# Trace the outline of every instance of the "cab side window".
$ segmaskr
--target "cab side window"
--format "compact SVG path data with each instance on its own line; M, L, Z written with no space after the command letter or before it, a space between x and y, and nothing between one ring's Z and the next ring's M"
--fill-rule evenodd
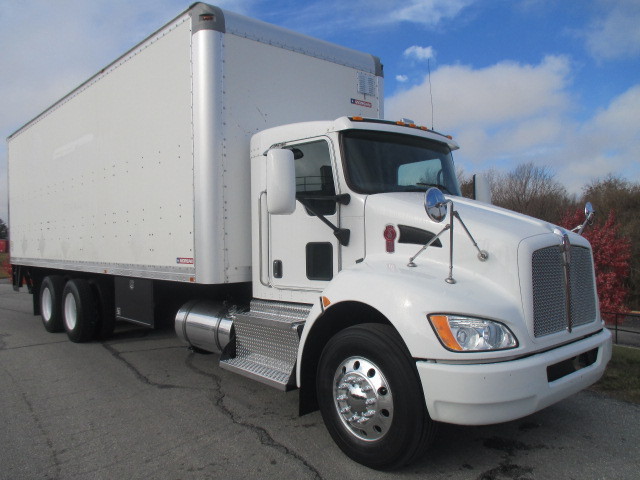
M288 147L293 151L295 160L296 186L297 197L302 199L313 209L324 215L332 215L336 213L336 203L334 199L335 189L329 147L327 141L316 141ZM314 215L308 208L306 212L310 215ZM332 198L321 199L326 196Z

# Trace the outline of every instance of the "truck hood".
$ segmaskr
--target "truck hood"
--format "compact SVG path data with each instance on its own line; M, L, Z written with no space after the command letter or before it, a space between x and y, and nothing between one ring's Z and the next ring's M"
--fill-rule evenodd
M532 297L534 277L532 262L534 252L548 247L561 245L564 233L568 235L572 245L587 248L587 258L591 258L590 244L582 237L546 222L491 205L460 197L448 196L480 249L488 253L488 259L481 262L476 248L459 221L454 219L452 276L455 280L454 286L443 281L449 277L450 232L446 231L439 238L439 246L432 245L414 259L415 266L408 266L410 258L416 255L428 236L438 234L449 222L449 215L440 224L428 219L424 207L424 194L419 192L372 194L366 200L365 208L366 228L365 263L372 265L392 266L405 276L415 278L415 285L422 284L425 292L441 292L429 300L426 309L431 311L468 313L506 321L522 340L525 326L529 339L540 348L558 342L558 336L566 332L536 337L534 333L534 309ZM393 252L388 252L384 232L391 226L396 230ZM433 278L433 284L427 287L424 283L426 277ZM585 333L585 328L580 328L569 337ZM588 330L600 327L589 321ZM494 305L486 300L499 299ZM594 312L594 321L600 316ZM546 276L539 281L548 282ZM477 311L480 304L484 311Z
M547 222L495 206L460 197L445 195L447 199L453 200L455 209L469 229L474 237L487 237L495 239L499 237L502 243L507 242L511 244L516 243L525 238L536 235L553 233L558 227ZM393 218L400 225L407 225L437 233L449 222L449 216L440 223L432 222L426 214L424 207L424 194L419 192L373 194L367 198L366 207L366 218L381 217ZM456 222L454 227L455 231L460 224Z

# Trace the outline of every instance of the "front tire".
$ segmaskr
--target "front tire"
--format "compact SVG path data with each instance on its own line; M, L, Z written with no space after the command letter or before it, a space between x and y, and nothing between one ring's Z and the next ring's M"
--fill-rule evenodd
M320 358L316 379L319 405L326 426L333 439L346 455L358 462L371 468L380 469L397 468L413 461L422 455L434 438L436 426L428 415L421 386L414 363L401 339L391 326L376 324L363 324L345 329L334 336L326 345Z
M94 297L90 284L86 280L80 279L72 279L67 282L64 288L62 299L62 314L64 327L70 340L76 343L86 342L94 338L98 324L98 314Z

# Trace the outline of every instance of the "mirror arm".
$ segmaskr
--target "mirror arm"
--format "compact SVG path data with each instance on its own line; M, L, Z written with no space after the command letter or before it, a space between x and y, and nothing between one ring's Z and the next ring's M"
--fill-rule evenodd
M439 233L430 239L428 243L423 246L416 254L409 259L408 267L414 267L418 266L414 262L415 259L430 246L445 232L451 228L451 224L447 224Z
M585 219L584 223L575 228L573 231L577 230L578 235L582 235L582 234L585 229L587 225L591 225L595 212L590 212Z
M458 219L470 240L478 252L478 259L481 261L486 261L489 256L488 252L480 249L477 243L461 218L458 212L454 210L454 216Z
M325 216L309 205L309 203L305 201L311 197L297 197L297 200L306 208L324 223L332 229L334 234L342 246L348 246L350 238L350 229L343 229L336 226L328 220L327 220Z

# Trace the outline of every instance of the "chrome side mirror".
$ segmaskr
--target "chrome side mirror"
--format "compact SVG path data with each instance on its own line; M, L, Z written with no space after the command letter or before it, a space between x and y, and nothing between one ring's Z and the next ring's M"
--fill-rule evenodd
M583 232L587 225L593 225L593 218L595 215L595 210L590 202L586 202L584 211L585 213L585 218L584 222L580 225L574 228L573 231L577 232L578 234L582 235Z
M445 198L443 193L438 188L432 187L427 190L425 194L424 207L429 218L436 223L440 223L445 219L448 212L448 202Z
M482 262L489 260L489 255L486 251L481 250L460 216L454 208L453 200L447 200L442 192L437 187L432 187L427 190L425 194L424 207L429 218L436 223L442 222L449 213L450 220L437 235L433 236L416 254L409 259L407 267L418 267L414 261L417 257L436 241L443 233L449 230L450 234L449 249L449 275L444 281L449 284L455 284L456 280L453 277L454 218L458 219L466 234L473 245L478 252L478 259ZM449 211L449 203L451 208Z
M594 208L590 202L586 202L585 207L585 214L587 221L591 220L591 219L595 213L595 209Z

